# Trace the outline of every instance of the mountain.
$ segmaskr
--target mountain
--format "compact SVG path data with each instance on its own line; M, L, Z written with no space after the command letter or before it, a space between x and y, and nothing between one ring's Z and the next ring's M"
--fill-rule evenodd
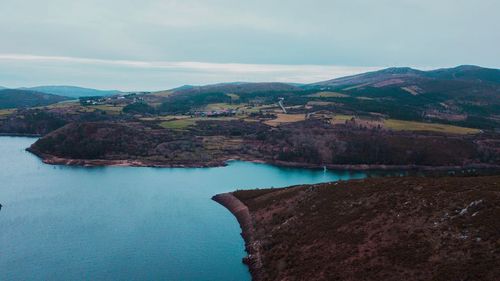
M479 128L498 128L500 119L500 70L468 65L425 71L404 67L392 68L315 83L306 86L309 90L333 91L347 97L339 100L330 100L341 103L341 107L358 113L362 112L367 113L374 112L387 115L396 118L411 120L436 119L461 125Z
M72 98L77 98L85 96L109 96L119 94L122 92L115 90L102 90L87 88L72 86L36 86L38 87L25 88L21 88L25 90L30 90L44 93L49 94L64 96Z
M63 101L68 100L69 98L62 96L55 95L32 91L28 90L14 89L4 89L0 91L0 109L13 108L17 108L39 106L43 106L52 104Z
M426 76L433 78L452 80L465 80L481 82L487 82L500 83L500 69L496 69L484 68L478 66L468 65L464 65L453 68L445 69L440 69L428 72Z
M483 68L478 66L466 65L453 68L446 68L428 71L424 71L406 67L396 67L350 76L310 84L309 86L338 88L347 87L363 87L370 86L378 88L395 85L405 85L439 80L444 81L500 83L500 69L495 69Z
M400 68L396 68L394 67L372 72L364 73L356 75L338 78L330 80L310 84L310 86L331 87L345 87L358 85L362 85L367 86L373 84L379 83L393 79L392 84L398 83L403 79L410 79L422 76L424 72L422 71L406 67Z

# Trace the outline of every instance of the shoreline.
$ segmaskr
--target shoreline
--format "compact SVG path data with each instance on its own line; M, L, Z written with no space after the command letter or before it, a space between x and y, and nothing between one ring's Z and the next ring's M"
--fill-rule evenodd
M119 160L101 159L76 159L59 157L39 152L30 147L25 150L40 158L43 163L51 165L62 165L73 166L96 167L111 166L126 167L143 167L166 168L198 168L221 167L227 166L229 161L244 161L254 163L267 164L280 167L293 168L318 169L324 169L342 171L386 171L384 172L397 171L429 172L436 171L441 172L445 171L468 170L479 170L496 169L500 170L500 165L480 163L475 163L459 166L460 165L448 166L433 166L411 165L392 165L370 164L332 164L324 165L305 163L278 161L271 161L246 157L234 156L229 156L223 159L215 160L204 163L165 163L143 160L139 160L123 159Z
M218 194L212 197L213 200L227 209L237 220L240 226L242 232L240 234L245 242L245 250L248 255L242 259L242 262L247 265L252 276L252 280L257 281L262 280L262 269L261 250L260 243L255 238L255 232L253 220L247 206L238 199L231 193L224 193L222 194Z
M0 133L0 137L25 137L34 138L38 138L42 137L42 134L33 134L15 133Z

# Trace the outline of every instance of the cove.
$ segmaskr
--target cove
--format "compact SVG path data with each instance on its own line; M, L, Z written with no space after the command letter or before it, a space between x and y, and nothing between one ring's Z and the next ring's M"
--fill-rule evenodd
M0 280L250 280L248 269L240 260L245 256L244 244L237 221L225 208L210 199L213 195L240 189L278 187L366 177L365 172L330 171L284 168L269 165L235 161L225 167L209 168L80 167L54 166L44 164L35 156L24 150L37 139L20 137L0 137L0 203L4 205L0 212Z

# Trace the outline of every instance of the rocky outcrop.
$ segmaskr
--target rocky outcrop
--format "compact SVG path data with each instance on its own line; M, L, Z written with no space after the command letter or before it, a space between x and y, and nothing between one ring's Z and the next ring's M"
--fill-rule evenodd
M241 234L245 242L245 246L248 256L243 258L243 262L249 266L249 269L252 275L253 280L262 280L261 274L262 262L260 252L261 254L261 247L259 241L255 239L255 233L252 218L248 209L242 202L230 193L228 193L215 195L212 199L227 208L236 218L242 230Z

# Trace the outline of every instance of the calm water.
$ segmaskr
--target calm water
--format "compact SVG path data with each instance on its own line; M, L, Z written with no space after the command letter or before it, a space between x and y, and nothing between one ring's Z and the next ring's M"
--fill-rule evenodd
M233 161L228 167L197 169L172 169L115 167L93 168L54 166L44 164L37 158L23 150L36 140L32 138L0 137L0 202L4 206L0 212L0 280L250 280L249 270L240 262L244 254L244 244L237 221L228 211L210 199L215 194L234 190L238 188L275 187L364 177L363 173L342 173L280 168L267 165Z

